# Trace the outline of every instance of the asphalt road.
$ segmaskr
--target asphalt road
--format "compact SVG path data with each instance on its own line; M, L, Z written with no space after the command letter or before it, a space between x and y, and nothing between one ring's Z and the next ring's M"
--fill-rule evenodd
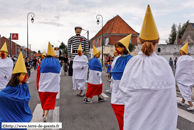
M80 91L76 91L72 89L72 77L64 75L63 71L61 74L60 91L60 92L56 101L56 106L54 111L49 111L48 120L46 121L51 122L62 122L62 129L65 130L119 130L118 124L110 103L110 96L112 95L104 93L108 96L106 102L98 102L98 100L97 96L95 96L91 99L89 100L93 100L91 104L84 104L83 101L84 97L79 97L75 95ZM29 80L30 81L29 86L31 97L31 99L29 103L30 108L33 114L33 117L32 122L42 122L42 112L40 104L40 100L38 94L36 86L36 71L33 71L31 76ZM194 111L192 112L187 111L186 109L189 105L183 106L185 107L181 106L178 105L178 112L179 114L177 126L178 130L194 130ZM105 77L105 73L103 72L102 76L103 84L103 92L105 92L105 90L109 88L110 82L107 81L107 77ZM177 90L177 96L181 96L180 95ZM177 97L177 101L178 100L182 99L179 97Z

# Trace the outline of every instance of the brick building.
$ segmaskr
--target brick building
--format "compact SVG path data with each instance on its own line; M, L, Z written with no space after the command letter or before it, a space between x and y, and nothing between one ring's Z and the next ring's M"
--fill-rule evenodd
M22 51L24 56L27 56L27 48L25 48L21 46L13 41L12 40L11 49L11 55L13 55L18 56L20 52L21 51ZM10 54L10 39L3 36L2 38L0 34L0 49L6 41L7 45L8 53L9 56ZM33 54L34 54L32 50L28 49L29 55L29 56L33 56Z
M118 15L108 21L103 27L103 42L104 48L103 50L104 56L107 55L113 55L114 47L115 43L126 36L130 34L132 34L132 37L130 43L133 43L136 47L137 45L137 39L139 35L139 33L137 32L132 28ZM101 52L102 40L102 29L91 39L90 40L90 53L92 57L93 55L93 51L92 49L93 45L98 48Z

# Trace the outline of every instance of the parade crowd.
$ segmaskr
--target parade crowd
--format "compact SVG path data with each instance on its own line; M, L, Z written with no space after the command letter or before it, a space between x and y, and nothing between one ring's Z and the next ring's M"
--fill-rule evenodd
M148 4L141 31L138 40L142 46L137 56L132 56L128 48L132 34L126 36L115 43L114 59L110 56L106 58L104 63L107 69L105 71L108 77L108 81L111 81L110 89L106 91L111 93L111 105L118 122L119 130L176 130L177 126L177 120L178 116L177 112L176 85L177 84L183 98L178 104L184 106L186 101L191 105L186 110L193 111L194 107L191 100L191 95L194 84L194 59L187 54L188 46L187 42L180 50L180 57L175 61L176 70L175 77L172 71L173 60L170 58L169 63L162 57L157 55L155 51L160 39L156 24L149 5ZM58 59L55 58L56 53L49 42L47 52L44 52L40 60L29 58L24 58L21 51L15 63L9 58L7 58L7 47L5 42L0 51L1 55L0 62L0 123L5 122L30 122L32 118L32 112L31 112L28 104L31 98L28 86L30 75L30 70L33 65L35 71L37 67L37 89L41 103L42 109L42 114L43 122L47 122L48 111L55 109L56 95L58 94L60 82L60 75L61 67ZM80 35L82 28L80 27L75 27L76 35L70 38L68 42L68 58L66 54L62 60L65 75L72 76L73 88L75 91L79 91L77 96L83 97L83 102L87 104L93 103L89 99L96 95L99 102L103 102L107 100L101 94L103 89L102 74L102 66L98 58L100 57L101 53L94 45L93 48L93 58L88 61L88 52L89 47L85 44L89 43L84 37ZM83 92L86 88L86 93Z

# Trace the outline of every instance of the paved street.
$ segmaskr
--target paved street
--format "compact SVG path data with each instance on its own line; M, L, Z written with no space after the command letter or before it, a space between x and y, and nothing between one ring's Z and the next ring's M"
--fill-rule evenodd
M84 104L83 101L84 97L79 97L75 95L79 92L72 89L72 77L67 76L66 77L62 71L61 73L60 93L57 96L56 106L54 111L50 111L48 117L48 122L62 122L62 124L63 130L119 130L119 129L115 115L110 104L110 94L104 94L102 95L107 96L107 101L105 102L98 102L97 100L97 96L93 97L92 102L92 104ZM33 114L33 118L31 122L42 122L42 111L38 94L36 86L36 71L33 71L30 80L29 87L31 95L31 99L29 104L31 110ZM179 130L194 130L194 111L192 112L187 111L186 109L188 105L184 107L178 105L178 112L179 114L177 128ZM105 90L109 88L110 82L107 81L107 77L105 77L104 71L102 76L103 82L103 92L105 92ZM181 96L180 95L177 89L177 96ZM182 99L179 97L177 97L177 101Z

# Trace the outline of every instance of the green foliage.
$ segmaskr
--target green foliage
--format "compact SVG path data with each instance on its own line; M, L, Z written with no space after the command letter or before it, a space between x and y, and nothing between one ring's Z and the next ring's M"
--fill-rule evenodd
M172 25L171 30L171 34L169 36L168 40L166 40L166 43L169 44L174 44L175 39L176 41L176 36L178 32L178 38L182 38L183 35L188 25L189 21L189 20L181 26L181 23L179 24L178 29L177 31L176 26L178 25L174 24Z
M67 45L65 45L62 41L60 46L59 47L60 52L61 50L61 54L67 54L68 53L67 50Z
M35 54L38 52L34 51L32 52Z
M39 51L38 49L38 53L41 53L40 49Z
M129 43L129 44L128 48L130 52L134 51L135 47L136 48L134 44L133 43Z
M176 38L177 30L176 29L176 25L174 23L171 28L171 34L169 36L168 40L166 40L166 43L169 44L174 44L174 42Z

